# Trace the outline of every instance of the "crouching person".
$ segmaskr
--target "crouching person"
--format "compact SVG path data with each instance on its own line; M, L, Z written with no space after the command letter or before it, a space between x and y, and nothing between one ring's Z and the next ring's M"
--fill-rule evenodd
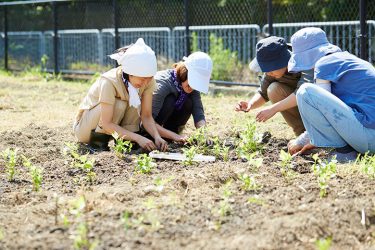
M272 105L261 110L256 115L256 121L260 122L264 122L273 117L276 113L280 112L289 126L293 129L294 134L297 136L303 133L305 130L298 108L297 108L296 93L299 87L306 82L312 82L313 78L313 70L300 73L290 73L287 68L291 54L284 39L280 37L272 36L259 41L256 46L257 49L256 58L249 64L250 70L257 72L264 72L260 84L258 91L249 101L240 101L235 108L236 111L242 111L246 112L263 106L266 102L271 101Z
M102 75L90 88L87 94L81 104L73 126L74 133L79 142L85 143L95 149L104 150L108 150L108 143L112 133L117 132L123 139L132 141L137 143L144 149L150 151L156 149L167 150L167 143L160 136L152 116L152 94L155 87L155 82L153 77L157 70L157 65L154 51L140 38L135 44L119 49L116 54L111 55L111 58L116 60L120 66L112 69ZM141 121L146 131L153 137L153 141L137 133L140 129Z
M179 135L185 125L189 119L191 115L193 116L195 127L199 128L206 125L205 115L200 93L207 94L212 70L212 60L205 52L194 52L182 61L174 64L172 69L157 72L155 78L157 85L156 89L153 94L153 104L152 110L153 116L157 124L158 130L162 137L178 142L184 142L186 137Z

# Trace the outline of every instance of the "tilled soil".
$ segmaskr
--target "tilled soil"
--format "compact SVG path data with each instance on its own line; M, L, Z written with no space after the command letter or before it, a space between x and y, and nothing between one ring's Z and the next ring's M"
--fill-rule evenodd
M258 170L231 154L229 162L201 163L186 167L181 162L157 161L157 167L149 174L139 174L134 171L134 155L119 159L114 152L103 152L88 156L95 159L96 180L90 185L82 171L71 166L71 158L63 154L65 142L75 141L68 127L50 128L31 124L18 131L7 131L0 134L1 139L0 150L8 148L18 148L19 152L32 159L34 164L44 168L41 192L34 192L27 170L21 168L14 182L8 183L1 160L0 177L0 249L72 249L80 222L85 221L87 225L89 240L97 243L97 249L315 249L317 239L332 238L332 249L375 249L375 181L355 172L348 174L342 169L346 165L338 165L338 174L331 180L327 198L320 198L317 179L311 171L312 157L298 157L294 159L295 178L290 180L281 175L278 163L280 149L286 150L287 141L273 138L268 141L262 153L263 164ZM259 186L259 190L246 192L241 189L240 172L254 175ZM81 216L76 216L72 208L79 197L84 197L86 204ZM167 182L162 187L154 184L157 177ZM364 226L361 222L363 210L365 214ZM123 217L124 212L128 213L128 217ZM225 190L231 194L225 196Z

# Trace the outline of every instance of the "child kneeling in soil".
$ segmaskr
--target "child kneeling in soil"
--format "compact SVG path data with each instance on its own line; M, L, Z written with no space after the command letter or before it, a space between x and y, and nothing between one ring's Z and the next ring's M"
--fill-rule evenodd
M312 82L314 72L310 71L299 73L292 73L287 70L288 62L291 56L284 38L272 36L261 40L256 45L257 51L256 56L249 66L252 71L259 72L265 72L262 77L260 83L260 87L255 95L248 101L241 101L236 105L235 110L247 112L260 107L270 100L274 104L257 112L256 117L256 121L260 122L264 122L274 116L277 112L281 113L287 123L293 130L296 136L302 134L305 130L302 120L297 107L296 96L296 92L301 85L306 82Z
M116 54L111 55L111 58L116 60L120 66L109 71L101 75L99 79L91 86L86 96L81 104L73 126L74 133L79 142L86 143L95 148L104 150L108 149L108 143L112 133L116 132L126 140L133 141L137 143L143 148L150 151L157 148L163 151L167 149L168 145L161 137L156 127L152 114L152 94L155 87L155 81L153 77L156 73L157 69L156 57L154 51L144 43L143 39L139 38L135 44L119 49ZM148 133L153 137L153 141L137 133L140 129L140 121Z
M331 155L336 157L339 162L355 160L358 152L363 153L368 152L375 153L375 68L369 63L347 52L342 52L340 48L329 43L324 31L319 28L303 28L296 32L291 39L293 51L288 67L289 71L297 71L314 69L314 77L316 84L306 84L297 91L297 101L300 112L307 131L296 139L291 141L288 145L289 150L292 154L316 147L326 147L335 148Z
M199 128L206 125L204 111L201 99L200 92L207 94L212 70L212 60L206 53L200 52L194 52L189 57L185 57L183 61L174 64L172 69L157 72L155 78L157 85L156 89L153 94L152 112L160 134L165 138L178 142L184 142L186 137L179 135L191 115L193 116L195 127Z

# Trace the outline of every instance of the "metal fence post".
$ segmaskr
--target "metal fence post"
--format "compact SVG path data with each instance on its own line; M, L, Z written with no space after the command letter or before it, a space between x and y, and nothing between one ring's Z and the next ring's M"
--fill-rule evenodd
M267 3L267 17L268 25L269 35L272 36L273 34L273 17L272 4L272 0L268 0Z
M7 10L7 6L3 6L4 8L4 42L4 68L7 72L8 68L8 23Z
M114 47L115 51L117 49L120 47L120 40L118 26L119 26L118 21L118 15L119 13L117 4L117 0L113 0L112 3L114 19L113 18L114 25L115 37L114 35L115 42L114 40L115 48ZM115 63L116 67L118 66L117 60Z
M184 0L184 10L185 28L185 33L186 41L185 39L186 45L186 56L190 55L191 51L190 44L189 24L189 16L188 14L189 0Z
M57 74L59 73L58 52L59 52L58 48L59 44L58 37L58 7L56 2L52 2L53 15L54 33L53 41L54 57L54 73Z
M367 9L366 11L367 0L360 0L360 44L360 55L361 59L366 60L368 60L367 51L367 26L366 21Z

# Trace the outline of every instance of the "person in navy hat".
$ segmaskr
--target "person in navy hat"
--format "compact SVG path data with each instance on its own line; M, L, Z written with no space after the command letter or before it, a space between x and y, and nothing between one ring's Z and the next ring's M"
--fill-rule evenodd
M304 84L297 92L297 102L302 119L307 131L299 136L296 140L292 140L288 145L290 153L300 153L315 147L321 147L336 148L330 155L340 162L355 161L358 152L363 153L368 152L375 153L375 68L369 63L347 52L342 52L340 48L328 42L325 32L319 28L310 27L299 30L291 38L293 52L288 65L288 71L298 71L314 69L314 79L316 84Z
M287 67L291 54L285 41L284 38L272 36L259 41L256 46L257 49L256 56L249 65L250 70L257 72L264 72L260 82L260 87L255 95L248 101L240 101L236 106L235 110L247 112L260 107L270 100L273 104L257 112L256 119L259 122L264 122L274 116L277 112L281 113L287 123L293 130L296 136L302 134L305 130L302 120L297 107L296 98L295 94L299 87L305 82L312 82L312 71L302 73L298 72L292 73L288 71Z

